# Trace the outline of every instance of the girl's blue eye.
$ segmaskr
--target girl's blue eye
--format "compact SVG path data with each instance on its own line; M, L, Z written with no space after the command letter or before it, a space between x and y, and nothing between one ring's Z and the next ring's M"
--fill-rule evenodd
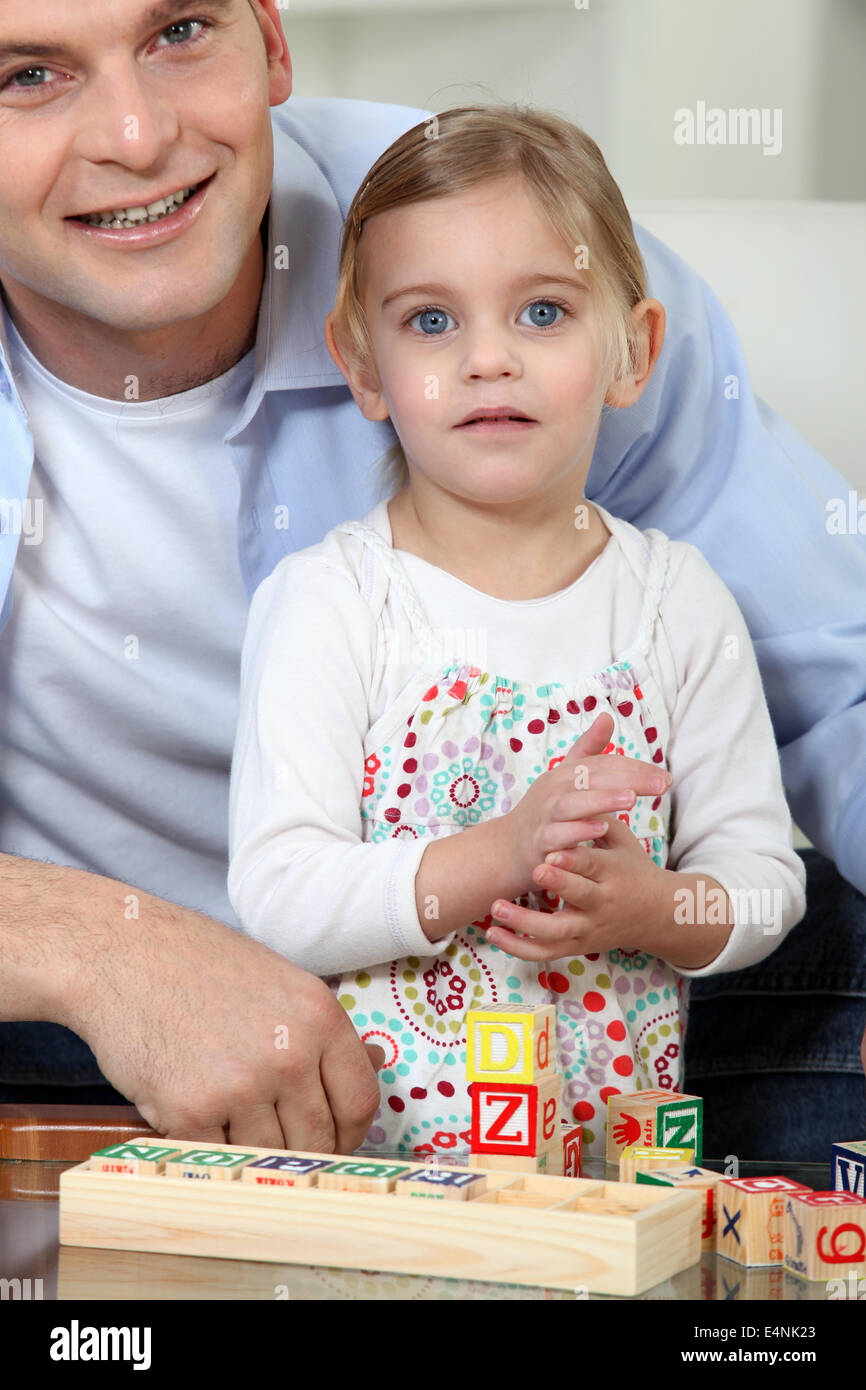
M417 322L421 332L429 336L437 335L446 331L450 317L446 312L440 309L432 308L417 312L409 322L413 325Z
M529 305L520 316L519 322L525 322L524 315L528 314L530 317L529 321L531 326L540 327L547 327L558 321L556 315L564 312L561 307L552 301L538 300Z

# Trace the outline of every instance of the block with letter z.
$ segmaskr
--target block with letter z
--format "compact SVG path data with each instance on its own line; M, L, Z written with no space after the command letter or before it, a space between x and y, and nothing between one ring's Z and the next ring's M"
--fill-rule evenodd
M530 1156L541 1154L561 1143L560 1122L562 1076L554 1073L533 1084L473 1082L471 1088L472 1117L471 1124L471 1149L473 1153L504 1154Z

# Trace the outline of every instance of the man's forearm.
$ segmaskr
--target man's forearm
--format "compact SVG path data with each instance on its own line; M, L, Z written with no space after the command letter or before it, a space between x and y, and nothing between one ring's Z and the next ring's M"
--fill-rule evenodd
M734 915L729 896L717 881L706 875L683 873L671 870L660 870L653 928L646 937L645 948L677 969L699 969L715 960L727 943L734 925Z
M6 1021L51 1021L73 1025L78 988L85 971L113 937L112 919L123 920L124 885L77 869L0 854L0 1019Z

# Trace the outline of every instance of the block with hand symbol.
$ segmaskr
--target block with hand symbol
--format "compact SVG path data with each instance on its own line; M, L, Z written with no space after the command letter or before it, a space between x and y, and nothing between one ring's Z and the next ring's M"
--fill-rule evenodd
M703 1132L703 1101L701 1097L670 1091L648 1089L631 1093L617 1093L609 1096L607 1103L607 1128L606 1161L618 1165L624 1149L630 1147L672 1148L685 1147L694 1149L694 1163L700 1165L703 1158L702 1142Z

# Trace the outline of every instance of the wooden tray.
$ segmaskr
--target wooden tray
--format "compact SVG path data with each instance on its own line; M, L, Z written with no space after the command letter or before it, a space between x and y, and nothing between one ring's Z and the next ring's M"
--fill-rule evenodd
M430 1198L300 1187L262 1187L240 1180L192 1182L161 1174L146 1176L96 1172L88 1161L64 1172L60 1179L60 1242L67 1245L429 1275L623 1295L639 1294L700 1260L702 1196L696 1192L583 1179L487 1171L487 1193L466 1201L437 1201ZM258 1158L288 1151L201 1143L167 1138L157 1142L183 1149L253 1154ZM297 1157L353 1162L360 1158L291 1151Z

